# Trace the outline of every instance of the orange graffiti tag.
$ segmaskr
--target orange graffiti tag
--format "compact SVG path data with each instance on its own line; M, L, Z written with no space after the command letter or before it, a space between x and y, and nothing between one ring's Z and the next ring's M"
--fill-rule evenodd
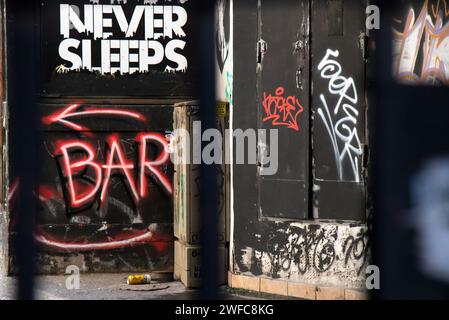
M263 106L265 114L266 115L263 120L264 123L270 121L272 121L273 126L284 126L295 131L300 131L298 123L298 118L300 114L304 111L303 107L295 96L284 97L285 91L284 87L278 87L275 92L275 95L264 93L263 100Z

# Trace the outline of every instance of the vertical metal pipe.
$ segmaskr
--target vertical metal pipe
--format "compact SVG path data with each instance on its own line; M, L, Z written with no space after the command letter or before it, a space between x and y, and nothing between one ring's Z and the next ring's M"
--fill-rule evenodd
M207 165L202 160L201 171L201 195L200 204L202 232L201 231L202 257L201 271L202 275L202 282L201 299L214 299L218 298L217 290L218 284L218 252L217 254L218 243L217 230L218 232L217 205L218 194L217 187L217 169L215 164L211 165ZM199 22L197 31L199 48L200 75L198 91L200 100L200 108L202 128L202 133L209 129L216 129L216 120L215 53L214 39L215 21L215 1L211 0L204 0L202 1L196 1L196 6L197 18ZM205 145L203 141L203 149Z
M33 238L33 228L36 204L33 194L36 185L38 168L37 156L38 132L37 125L36 86L38 62L36 56L37 47L35 42L36 30L34 26L35 10L34 1L28 0L26 1L10 1L13 14L15 27L11 35L9 44L10 50L10 97L12 132L12 151L11 158L15 176L19 184L16 206L17 210L14 215L16 236L13 245L15 260L19 278L17 295L20 300L33 300L33 277L35 252Z

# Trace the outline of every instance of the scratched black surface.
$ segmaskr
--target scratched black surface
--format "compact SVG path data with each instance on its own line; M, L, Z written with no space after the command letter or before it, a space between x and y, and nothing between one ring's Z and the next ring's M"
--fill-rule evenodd
M258 127L265 130L278 129L279 138L278 147L278 172L274 175L266 176L260 175L259 180L260 193L258 198L262 217L274 217L298 219L307 218L308 214L309 140L309 75L308 24L309 8L308 1L283 1L281 5L273 1L262 1L259 14L260 28L260 38L267 43L266 51L263 57L259 74L258 95ZM269 115L264 108L264 101L268 106L270 102L266 98L270 96L288 99L287 104L295 109L284 113L281 108L285 104L285 100L271 103L270 113L276 109L280 119L263 121ZM295 128L276 124L290 122ZM278 96L275 91L282 87L282 94ZM302 47L296 45L297 41L302 41ZM283 117L290 112L292 117Z

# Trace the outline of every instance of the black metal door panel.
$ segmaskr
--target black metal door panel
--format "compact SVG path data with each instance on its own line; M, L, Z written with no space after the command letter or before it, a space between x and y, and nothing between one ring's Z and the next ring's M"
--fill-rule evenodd
M312 79L313 83L312 104L313 175L314 179L313 195L314 217L324 219L364 220L365 207L364 160L365 143L365 57L365 6L364 1L327 0L329 1L312 1Z
M267 130L278 129L278 172L274 175L264 175L264 168L260 164L259 171L259 209L262 217L294 218L299 219L307 217L308 210L309 142L309 54L308 46L309 28L309 2L298 0L282 1L282 5L275 1L261 0L259 11L259 27L258 60L259 90L258 116L259 128ZM265 146L259 142L259 148L265 148L270 149L269 144L274 142L267 140Z

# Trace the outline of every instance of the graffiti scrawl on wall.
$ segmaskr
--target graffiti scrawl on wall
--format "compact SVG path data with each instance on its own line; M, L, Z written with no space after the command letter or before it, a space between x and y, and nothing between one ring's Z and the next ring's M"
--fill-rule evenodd
M294 223L280 223L274 228L261 230L259 235L254 235L254 240L245 247L237 248L239 255L236 261L240 272L249 272L254 275L266 275L273 278L287 278L295 281L313 279L319 274L322 281L326 281L326 275L335 276L335 270L341 270L341 277L352 278L356 284L358 279L362 279L370 259L370 242L367 227L355 227L351 228L343 226Z
M393 60L394 58L393 70L395 77L402 82L409 83L434 84L442 84L447 85L449 82L449 26L447 18L449 14L447 0L442 0L432 1L426 0L423 4L413 7L408 7L406 12L396 18L393 33Z
M186 42L185 27L188 21L188 13L182 5L185 1L181 1L179 5L159 5L157 1L144 0L142 5L137 1L107 1L108 3L100 4L100 0L91 0L83 5L76 5L72 3L59 4L60 33L61 39L58 50L59 56L64 62L57 67L57 72L62 73L70 71L88 70L105 74L132 74L138 72L146 73L152 70L154 66L162 66L166 72L186 71L188 62L183 52Z
M354 79L343 75L343 69L340 63L336 60L339 56L339 50L335 51L328 49L325 56L318 65L318 69L322 79L329 81L328 88L329 95L337 98L337 102L335 106L328 106L326 94L320 94L320 99L323 106L318 109L318 113L325 124L334 152L337 169L340 180L342 180L349 175L344 171L344 163L348 162L352 171L349 173L356 182L360 182L359 160L363 152L357 129L359 112L357 109L358 97Z
M294 96L286 96L284 87L278 87L276 90L274 96L270 93L264 92L263 99L263 105L264 115L263 122L271 122L273 126L284 126L295 131L301 131L298 123L299 117L304 111L304 107L300 104L299 99Z
M131 252L142 252L148 259L137 262L145 268L162 267L170 267L170 252L172 245L172 200L173 188L172 183L173 169L168 154L169 138L159 126L152 130L145 129L153 127L154 121L150 123L151 109L157 109L153 116L165 125L167 131L172 129L168 120L172 112L172 108L139 108L99 106L92 106L81 104L71 104L54 109L42 118L44 133L44 144L41 149L40 156L44 170L40 173L39 189L36 193L40 209L37 216L35 236L36 241L46 253L89 254L93 252L107 255L112 250L118 250L138 260L138 255ZM9 198L13 210L17 192L20 187L20 181L15 181L10 188ZM123 259L124 268L131 269L132 260Z

